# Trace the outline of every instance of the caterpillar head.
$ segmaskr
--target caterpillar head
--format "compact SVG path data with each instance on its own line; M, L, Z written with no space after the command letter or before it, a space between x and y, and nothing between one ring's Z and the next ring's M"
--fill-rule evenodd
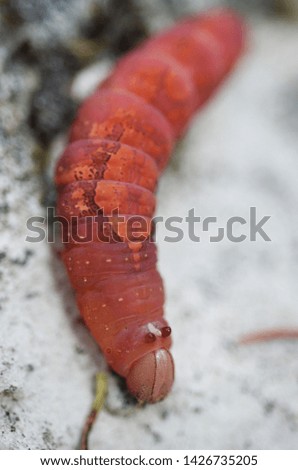
M133 363L130 369L126 380L129 391L141 402L145 402L154 403L163 399L169 392L172 386L174 378L174 363L171 353L164 348L149 352Z

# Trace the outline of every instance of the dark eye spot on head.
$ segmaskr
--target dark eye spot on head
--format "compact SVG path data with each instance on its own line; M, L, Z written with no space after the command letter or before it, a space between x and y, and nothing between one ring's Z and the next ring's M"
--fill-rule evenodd
M165 337L163 338L170 336L171 334L171 328L168 326L164 327L161 330L162 337Z
M150 332L146 334L145 337L145 342L147 343L151 343L155 341L156 340L156 336L152 333Z

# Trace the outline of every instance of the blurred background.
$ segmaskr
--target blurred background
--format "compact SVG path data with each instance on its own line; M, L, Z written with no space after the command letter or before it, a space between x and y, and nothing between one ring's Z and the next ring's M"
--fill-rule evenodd
M174 390L164 402L136 410L115 377L109 374L108 409L104 410L92 433L90 448L103 449L298 449L298 341L280 341L240 347L239 338L253 331L283 327L298 329L297 160L298 126L298 0L126 0L0 0L0 159L0 424L0 449L58 449L75 448L93 396L93 378L96 371L105 369L105 364L95 344L81 323L67 278L55 250L46 243L26 243L26 220L32 216L45 216L47 207L54 206L53 165L65 142L66 133L79 103L109 71L117 58L146 37L172 24L183 16L217 5L232 6L245 16L249 30L247 50L234 72L206 107L194 120L187 134L178 147L160 185L158 215L184 217L193 206L200 217L216 216L223 225L231 216L248 217L250 207L256 207L259 218L270 215L267 232L272 241L233 243L228 240L213 245L206 237L198 244L185 239L180 244L164 243L163 228L158 232L159 264L167 292L166 314L174 333L174 352L177 374Z

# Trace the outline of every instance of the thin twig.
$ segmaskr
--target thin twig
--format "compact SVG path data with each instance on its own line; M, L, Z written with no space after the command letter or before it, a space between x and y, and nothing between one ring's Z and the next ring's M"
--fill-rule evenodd
M92 429L97 416L99 412L103 407L105 400L107 392L107 378L105 373L98 373L96 376L96 391L95 398L92 405L91 410L87 418L84 426L82 432L80 442L80 450L88 450L88 441L90 433Z
M243 336L238 343L243 344L249 344L258 342L262 342L276 340L281 340L298 339L298 330L292 329L293 330L287 329L275 329L271 330L267 330L253 333Z

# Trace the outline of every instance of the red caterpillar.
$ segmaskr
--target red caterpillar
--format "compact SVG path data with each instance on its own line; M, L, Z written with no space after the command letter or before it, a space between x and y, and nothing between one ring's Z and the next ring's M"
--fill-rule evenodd
M156 248L151 239L153 228L150 223L155 207L155 191L158 178L165 167L177 138L182 135L193 114L209 97L231 69L243 49L243 23L232 11L219 9L186 19L167 31L147 41L121 59L109 77L81 106L70 132L70 142L57 164L56 181L58 189L58 213L71 221L71 238L62 255L72 284L76 292L78 305L85 322L101 348L109 365L120 375L126 378L128 388L140 401L155 402L165 397L171 388L174 377L174 363L169 349L171 345L171 330L163 316L164 294L162 280L156 268ZM142 236L136 236L129 221L132 216L142 217L146 224L142 224ZM87 243L79 243L87 227L94 238ZM123 217L124 223L117 224L114 209Z

